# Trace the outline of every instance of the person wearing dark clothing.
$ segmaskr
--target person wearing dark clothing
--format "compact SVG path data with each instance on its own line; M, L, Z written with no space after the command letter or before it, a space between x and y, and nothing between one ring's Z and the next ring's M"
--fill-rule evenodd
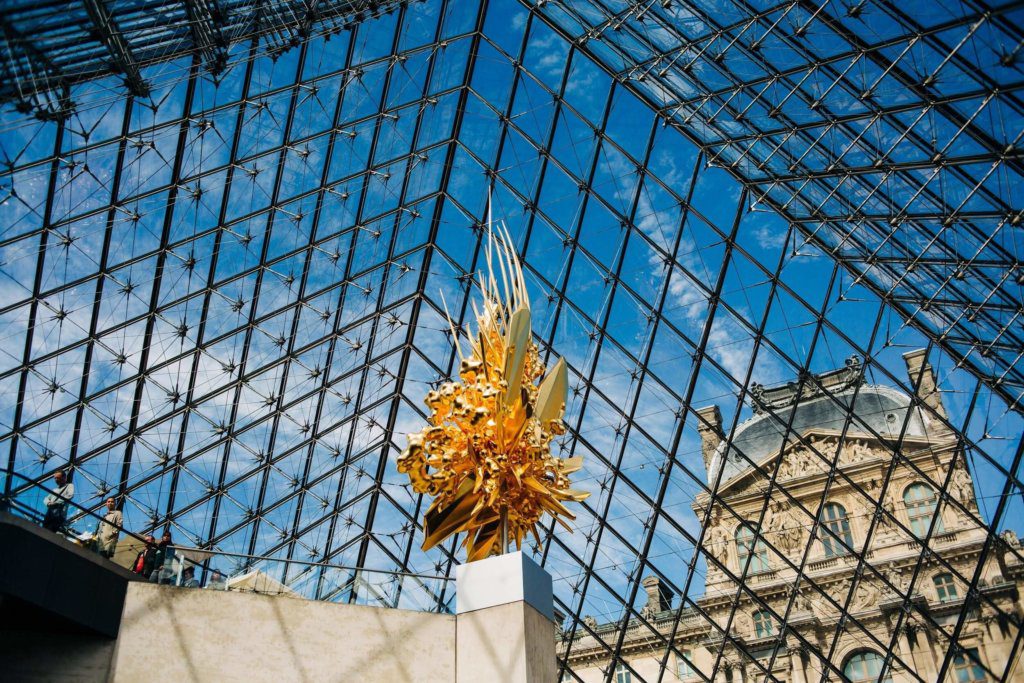
M44 498L45 514L42 524L45 529L58 533L62 531L65 525L67 513L68 503L74 496L74 485L67 480L64 472L59 470L53 475L55 487L51 493Z
M175 555L170 532L166 531L163 535L160 541L157 545L152 568L149 578L151 582L166 583L172 583L174 578L171 566Z
M132 571L137 574L148 577L151 573L155 562L156 550L157 552L155 538L151 535L147 535L145 538L146 545L138 554L132 566Z

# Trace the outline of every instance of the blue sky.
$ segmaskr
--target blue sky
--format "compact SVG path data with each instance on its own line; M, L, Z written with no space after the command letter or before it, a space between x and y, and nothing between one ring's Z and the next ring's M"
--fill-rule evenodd
M479 268L476 251L488 193L526 264L538 345L571 364L568 447L586 458L579 486L593 493L564 546L598 568L610 588L591 584L581 612L614 619L638 558L633 545L652 533L649 566L683 586L700 525L690 506L705 482L695 419L679 407L693 386L687 409L719 404L728 429L752 415L743 387L792 380L801 368L822 373L856 353L866 360L868 382L907 386L901 354L929 343L770 209L752 206L736 179L708 161L682 133L657 121L647 106L512 0L491 1L471 74L467 74L475 3L461 3L440 20L445 47L433 47L439 3L410 4L398 37L405 59L391 58L397 13L271 59L258 45L247 89L247 46L234 46L231 67L219 82L199 74L184 128L180 121L188 96L188 62L159 63L145 74L156 86L150 100L133 103L123 152L117 144L127 105L112 79L75 86L77 111L64 128L45 249L42 229L57 126L4 112L0 125L0 154L15 169L0 174L0 397L0 451L11 442L36 269L42 273L14 467L28 476L41 476L76 454L80 501L99 506L95 492L128 476L127 525L142 530L173 510L175 534L194 543L216 534L221 550L315 557L332 547L334 564L353 564L377 471L384 473L367 564L388 570L407 549L417 503L391 465L405 435L421 425L420 401L430 383L452 371L452 351L441 309L441 292L453 316L464 321L473 292L458 277ZM953 425L966 424L981 511L989 522L1022 432L1021 418L977 383L937 348L930 353ZM569 603L585 569L556 543L545 556L561 599ZM443 557L413 543L408 566L429 574ZM464 79L470 85L457 142L451 143ZM662 520L645 529L663 483ZM175 150L184 129L180 176L172 188ZM416 347L399 382L405 341ZM265 508L256 535L246 513ZM1003 519L1022 512L1017 490ZM698 365L694 352L705 334L707 355ZM691 591L703 590L703 559ZM719 279L722 293L713 315L710 304ZM435 251L426 249L436 216ZM224 479L219 503L209 494ZM138 381L144 353L149 374Z

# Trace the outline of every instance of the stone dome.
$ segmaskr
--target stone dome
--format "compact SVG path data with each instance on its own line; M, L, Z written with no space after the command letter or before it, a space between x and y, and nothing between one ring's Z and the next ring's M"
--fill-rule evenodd
M763 410L737 427L731 443L723 440L716 450L709 468L709 480L713 481L718 468L723 468L721 482L729 481L757 462L780 452L788 434L790 440L811 430L842 431L851 412L853 416L846 435L877 435L887 439L898 439L909 410L910 415L905 434L912 437L927 437L926 426L919 410L912 408L910 397L890 387L875 385L850 386L839 392L799 401L787 407L773 407L771 411ZM786 430L791 418L791 429Z

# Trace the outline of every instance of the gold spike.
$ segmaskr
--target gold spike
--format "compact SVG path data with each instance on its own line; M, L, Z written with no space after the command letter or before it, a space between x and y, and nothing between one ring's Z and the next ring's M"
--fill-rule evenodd
M536 401L536 415L541 424L560 418L563 411L567 395L567 370L564 359L560 358L553 370L546 375L539 388Z
M460 360L460 364L465 360L465 356L463 355L456 328L452 320L445 300L443 290L440 294L447 322L452 335L453 342Z

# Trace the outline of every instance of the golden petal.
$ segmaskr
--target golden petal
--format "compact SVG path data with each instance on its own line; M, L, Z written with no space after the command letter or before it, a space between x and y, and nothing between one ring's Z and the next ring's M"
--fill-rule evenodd
M522 479L527 488L531 489L543 495L551 495L550 490L542 483L532 476Z
M520 398L520 392L523 376L523 371L531 338L531 316L529 308L521 307L513 313L510 321L505 343L504 375L508 383L504 398L504 405L508 408L512 407Z
M565 489L559 492L566 499L576 502L580 502L590 496L590 492L579 490L569 489Z
M581 469L583 465L583 461L582 456L575 456L570 458L556 459L555 461L561 473L567 475L577 471Z
M471 513L476 503L478 494L472 494L472 483L468 478L462 484L457 492L453 503L443 508L434 507L440 499L435 500L435 504L426 513L424 519L424 527L425 537L422 549L428 550L438 544L465 524L471 517Z

